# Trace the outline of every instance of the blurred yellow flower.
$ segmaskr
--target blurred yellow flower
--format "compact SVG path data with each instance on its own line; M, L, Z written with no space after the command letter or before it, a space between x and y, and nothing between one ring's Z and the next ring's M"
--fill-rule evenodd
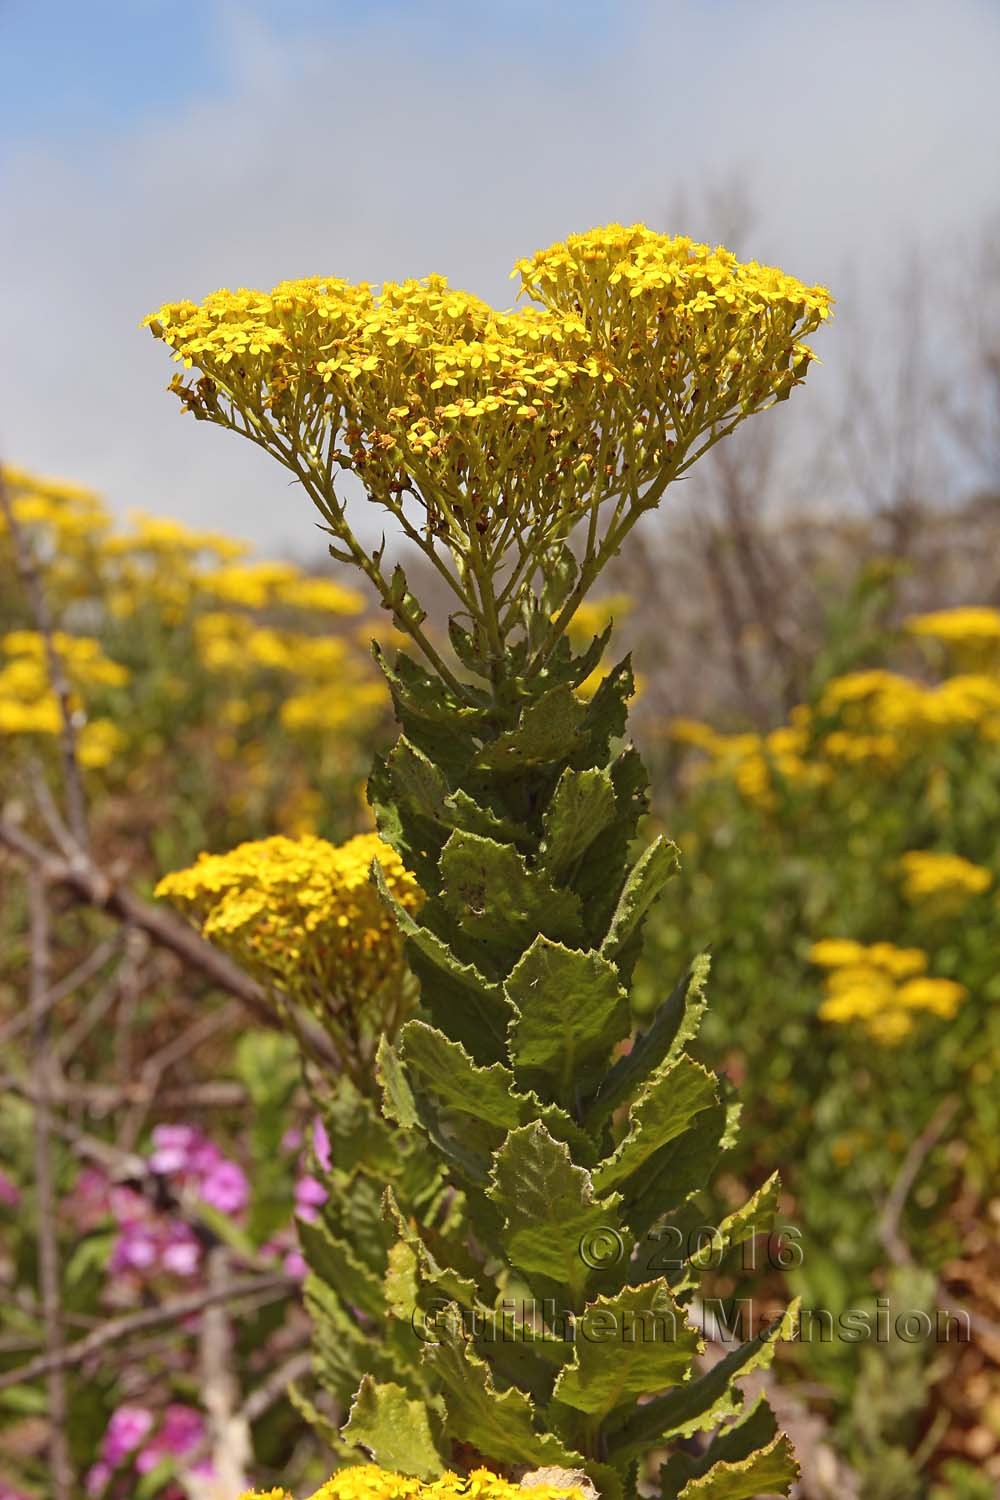
M817 1012L823 1021L844 1026L858 1022L872 1039L884 1045L895 1045L913 1031L915 1014L923 1011L948 1020L955 1015L967 993L963 986L951 980L927 977L924 972L928 964L927 954L917 948L900 948L886 941L865 946L852 940L828 938L815 942L808 953L812 962L828 970L824 986L825 996Z
M993 875L990 870L954 854L929 851L909 851L900 858L903 894L910 903L943 902L947 905L959 907L972 897L988 890L993 883Z

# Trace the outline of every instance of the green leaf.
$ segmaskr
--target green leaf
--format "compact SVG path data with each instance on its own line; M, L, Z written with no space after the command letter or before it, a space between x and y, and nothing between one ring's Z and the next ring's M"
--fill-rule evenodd
M486 1364L472 1353L468 1343L457 1331L442 1330L438 1343L425 1347L424 1360L445 1390L446 1431L460 1441L471 1445L494 1464L526 1464L533 1468L551 1465L569 1468L586 1468L583 1456L565 1448L554 1434L538 1432L534 1425L534 1407L529 1397L514 1386L498 1393Z
M450 1040L440 1031L419 1020L406 1023L398 1038L396 1051L408 1069L417 1072L442 1101L470 1115L507 1131L521 1123L519 1110L513 1098L514 1076L501 1062L485 1067L477 1066L460 1043Z
M627 702L634 695L635 685L630 656L626 657L610 670L598 686L584 716L582 728L586 741L587 764L605 764L608 758L612 741L621 738L625 733L627 722ZM580 759L576 758L573 763L580 766Z
M790 1487L799 1477L800 1471L790 1440L783 1434L776 1437L770 1444L745 1458L732 1463L722 1462L714 1464L703 1477L691 1480L680 1493L679 1500L753 1500L764 1495L787 1495Z
M427 1306L427 1293L433 1294L433 1304L439 1307L442 1297L468 1308L476 1307L477 1289L474 1281L448 1265L441 1265L416 1229L403 1215L391 1188L387 1188L383 1200L383 1211L397 1238L389 1253L389 1264L385 1281L385 1294L397 1318L408 1320L417 1306Z
M440 1031L419 1020L412 1020L401 1030L397 1045L398 1056L410 1074L418 1075L424 1090L433 1094L446 1106L493 1127L496 1133L490 1139L489 1155L498 1149L505 1133L539 1118L555 1138L566 1142L578 1159L587 1165L594 1157L594 1148L589 1138L560 1106L542 1103L535 1094L517 1092L513 1073L499 1062L487 1068L476 1065L461 1044L450 1040Z
M647 1082L629 1110L627 1133L613 1153L594 1170L595 1191L603 1193L616 1188L640 1170L654 1153L688 1129L696 1115L717 1103L718 1097L715 1075L685 1055L676 1061L663 1064Z
M696 959L670 995L657 1009L650 1027L636 1038L630 1051L616 1061L588 1111L586 1123L588 1129L595 1130L623 1103L634 1095L641 1080L650 1074L667 1057L675 1054L696 1032L705 1007L704 993L711 961L706 953Z
M421 999L434 1019L440 1022L445 1032L480 1050L492 1038L498 1052L503 1050L510 1008L499 986L488 981L475 966L460 961L444 941L405 910L390 892L380 869L375 866L376 884L406 940L411 967L421 983Z
M607 957L613 958L620 954L636 932L647 911L675 872L678 864L679 852L676 845L661 836L647 847L629 874L622 891L601 951Z
M565 761L573 752L579 739L579 727L585 716L586 709L567 685L560 685L548 691L524 709L517 728L503 733L483 747L475 762L478 769L507 775L519 774L528 769Z
M445 774L457 776L465 769L468 759L468 737L487 724L489 715L486 707L462 702L448 686L437 677L432 677L403 653L398 653L392 667L376 643L373 653L389 684L397 717L408 740L426 754Z
M684 1382L702 1342L697 1330L686 1323L682 1312L661 1280L626 1288L612 1298L598 1297L577 1320L573 1360L561 1373L554 1388L554 1400L601 1419L626 1402L633 1406L638 1397Z
M330 1094L321 1103L322 1117L331 1143L332 1157L338 1170L351 1173L362 1162L376 1172L389 1171L398 1160L399 1148L393 1132L377 1112L371 1101L363 1096L352 1081L343 1073L332 1081Z
M585 852L599 833L613 820L616 812L616 802L613 784L608 770L596 768L579 771L567 768L561 776L544 818L545 844L542 866L555 882L563 880L567 871Z
M376 758L368 783L368 799L375 812L379 833L396 851L407 868L414 873L426 894L434 894L439 887L438 858L450 828L443 804L449 790L445 777L427 756L405 737L401 737L386 759Z
M629 851L640 821L648 806L648 778L640 757L634 747L628 746L616 759L610 769L616 800L616 817L593 841L586 858L578 867L573 880L573 888L583 902L587 940L591 946L599 947L606 935L626 877Z
M674 1453L660 1468L661 1500L676 1500L688 1481L702 1477L716 1463L734 1464L744 1460L760 1449L767 1448L777 1436L777 1424L772 1410L765 1397L761 1394L750 1409L738 1420L719 1430L706 1450L700 1456L682 1452Z
M742 1398L732 1382L771 1364L779 1342L790 1336L796 1324L799 1303L795 1301L782 1318L722 1358L705 1374L642 1406L609 1435L609 1453L613 1462L621 1464L665 1440L686 1437L712 1427L738 1409Z
M712 1240L700 1251L691 1256L691 1264L696 1268L710 1266L721 1251L739 1245L761 1232L770 1231L777 1210L781 1184L778 1173L774 1173L752 1196L748 1201L721 1221Z
M592 1271L585 1256L586 1238L595 1231L609 1228L617 1234L617 1196L602 1201L595 1197L590 1172L572 1163L568 1148L537 1122L511 1132L494 1160L493 1181L488 1193L505 1217L504 1245L509 1259L522 1273L542 1275L569 1289L575 1300L581 1293Z
M67 1291L74 1292L87 1280L104 1272L117 1240L117 1232L85 1234L76 1245L66 1264L64 1275Z
M344 1402L348 1400L364 1373L373 1371L384 1378L391 1378L394 1372L378 1345L368 1338L352 1317L334 1289L314 1275L309 1275L304 1283L303 1297L312 1325L311 1339L316 1373L322 1384Z
M454 832L442 851L443 902L465 932L478 941L495 961L510 964L540 932L557 941L574 942L582 936L579 903L571 891L554 889L545 877L530 869L514 847L462 831Z
M723 1137L727 1122L727 1108L720 1103L700 1111L691 1126L652 1155L639 1179L629 1183L625 1191L622 1214L636 1237L644 1236L652 1225L678 1207L691 1193L707 1185L721 1154Z
M541 600L541 613L543 617L552 617L566 602L579 576L579 565L569 545L562 543L554 547L545 555L542 573L543 581Z
M288 1389L287 1394L289 1402L315 1432L322 1442L326 1444L337 1457L339 1464L348 1466L361 1464L366 1461L363 1454L347 1445L342 1441L338 1427L311 1402L294 1383Z
M383 1106L386 1116L405 1130L411 1130L420 1126L420 1114L405 1070L402 1066L398 1053L386 1036L381 1036L376 1055L376 1072L383 1096Z
M333 1236L322 1221L310 1222L301 1219L297 1221L298 1234L304 1257L312 1272L331 1287L346 1303L359 1308L373 1318L384 1317L385 1305L381 1281L357 1257L349 1244Z
M409 1396L402 1387L394 1383L377 1383L366 1375L362 1380L351 1406L347 1422L342 1429L342 1437L347 1443L364 1448L374 1462L384 1468L426 1481L437 1478L446 1466L439 1452L432 1428L430 1412L424 1403Z
M380 1041L376 1062L378 1074L384 1093L384 1107L387 1113L406 1129L420 1128L449 1164L474 1183L481 1184L486 1182L497 1141L497 1131L481 1121L467 1117L457 1121L432 1089L426 1087L422 1078L409 1072L403 1064L398 1053L383 1035Z
M243 1259L252 1262L256 1256L256 1247L247 1233L233 1218L200 1198L197 1202L197 1216L219 1240Z
M517 1077L570 1108L604 1070L609 1050L629 1033L630 1015L628 1001L613 965L596 952L570 949L539 935L508 977L504 992L516 1012L508 1031L508 1049Z
M474 798L460 787L447 798L451 826L472 832L500 843L523 844L530 848L533 842L530 831L524 826L498 814L486 804L484 797Z

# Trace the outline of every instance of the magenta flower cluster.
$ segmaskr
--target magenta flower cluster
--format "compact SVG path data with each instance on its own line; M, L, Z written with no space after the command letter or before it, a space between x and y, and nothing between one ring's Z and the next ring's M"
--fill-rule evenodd
M112 1477L126 1465L139 1476L149 1473L166 1459L182 1460L197 1451L204 1443L206 1432L204 1420L198 1411L186 1405L171 1403L159 1416L145 1406L123 1405L113 1413L103 1438L99 1461L91 1467L86 1480L87 1493L92 1496L103 1496ZM190 1473L211 1476L212 1470L209 1460L202 1458L190 1464ZM171 1500L182 1493L174 1488L162 1491L163 1500Z
M249 1200L249 1185L244 1171L193 1125L157 1125L152 1132L152 1147L146 1163L157 1191L110 1182L102 1173L90 1170L80 1174L76 1193L98 1217L110 1212L118 1228L109 1264L110 1273L146 1279L160 1273L188 1278L198 1274L205 1247L192 1225L197 1219L199 1205L206 1205L233 1219L243 1212Z

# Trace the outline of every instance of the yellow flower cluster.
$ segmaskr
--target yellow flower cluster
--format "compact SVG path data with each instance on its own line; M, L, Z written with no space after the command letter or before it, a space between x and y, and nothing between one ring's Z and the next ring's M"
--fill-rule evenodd
M0 735L58 735L62 727L61 710L51 685L43 637L36 631L20 630L6 633L0 642ZM126 669L106 656L97 640L56 631L52 640L74 694L73 712L80 714L83 696L89 688L122 686L129 678ZM125 743L124 736L110 719L100 718L80 724L77 747L80 763L91 770L109 765Z
M36 475L6 464L2 472L9 494L15 521L46 543L44 550L55 555L73 554L92 549L110 528L112 519L98 496L91 491L70 481ZM5 521L0 515L0 538L5 533Z
M820 786L832 778L831 766L811 760L811 717L809 709L801 705L793 710L790 723L763 735L753 732L723 735L701 721L680 718L673 721L669 733L675 742L705 751L710 757L710 773L732 777L742 796L749 802L766 809L776 804L775 779L807 786Z
M924 636L932 640L943 640L947 645L964 646L1000 646L1000 609L993 609L985 604L965 604L957 609L938 609L927 615L911 615L907 622L907 628L913 636Z
M966 673L953 676L931 686L889 671L875 669L835 678L825 690L818 709L821 716L837 715L846 730L865 741L884 747L890 737L896 744L896 761L903 758L909 745L915 744L936 733L971 728L990 740L1000 737L1000 677L979 673Z
M192 530L173 518L155 517L141 511L131 511L129 517L133 530L108 537L101 546L106 556L119 556L137 553L150 555L173 561L180 557L197 557L203 554L213 555L221 560L231 560L244 556L248 549L245 543L216 532Z
M776 806L775 779L805 787L831 786L842 769L856 768L883 774L892 773L942 737L969 734L992 743L1000 742L1000 673L966 672L951 676L931 685L881 668L848 673L828 682L815 709L805 704L793 708L788 723L766 734L752 733L723 734L697 720L675 719L668 728L671 740L707 753L709 774L732 777L746 801L766 809ZM982 615L985 611L955 611L945 615Z
M211 610L195 620L194 632L197 655L206 670L230 678L251 666L287 675L295 681L295 690L282 697L279 713L282 725L290 734L333 732L351 726L358 731L370 727L384 708L384 692L365 659L349 642L338 636L318 636L259 625L248 615ZM326 580L304 580L321 584Z
M988 890L993 883L992 871L955 854L926 851L910 851L903 855L900 861L904 897L914 905L943 903L950 909L964 905L967 900Z
M377 860L396 899L409 910L417 910L423 894L394 851L375 834L362 834L337 847L313 835L295 839L280 836L245 843L222 855L202 854L192 867L164 876L155 891L197 920L205 936L220 945L266 981L319 1007L362 1007L384 989L400 986L405 970L401 939L370 878L372 862Z
M281 283L270 292L221 290L203 301L166 303L145 322L199 378L171 382L186 410L250 436L289 466L313 496L330 502L330 477L337 467L358 473L370 497L395 509L404 490L418 496L431 531L446 532L451 545L463 551L485 535L498 552L533 528L558 536L600 495L625 494L638 504L648 485L662 486L686 467L705 444L751 413L787 395L804 376L812 355L801 341L829 315L830 294L755 263L741 265L730 253L633 226L611 225L552 247L517 265L524 293L542 303L503 313L435 276L380 287L319 277Z
M967 995L965 987L955 981L926 976L927 956L922 949L897 947L887 942L864 945L849 939L823 939L813 945L809 955L812 962L828 971L825 984L826 994L818 1012L822 1020L837 1024L860 1023L872 1039L887 1046L897 1044L910 1034L919 1013L929 1013L948 1020L954 1016Z
M526 1493L536 1500L582 1500L582 1491L577 1487L562 1488L546 1484L533 1487L530 1491L483 1468L472 1471L467 1478L448 1472L435 1481L425 1482L367 1464L342 1468L312 1496L310 1500L525 1500ZM291 1500L289 1493L282 1489L273 1489L263 1493L253 1492L243 1496L241 1500Z
M307 574L290 561L247 560L248 545L214 532L193 530L176 521L135 512L131 515L132 529L102 538L99 548L103 592L113 615L124 618L135 613L142 603L152 602L174 623L202 599L213 605L223 604L249 610L278 610L310 615L350 617L362 613L365 605L359 593L331 579Z

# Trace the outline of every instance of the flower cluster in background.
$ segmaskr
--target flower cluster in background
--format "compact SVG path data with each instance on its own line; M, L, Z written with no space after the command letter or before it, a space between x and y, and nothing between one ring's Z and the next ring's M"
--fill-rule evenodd
M1000 743L1000 674L964 673L931 684L880 668L846 674L830 681L815 703L798 705L792 711L788 723L766 733L751 732L721 733L710 725L683 718L674 720L669 731L676 744L706 752L705 774L732 777L747 801L775 811L781 804L782 785L808 793L838 786L840 767L884 777L921 758L930 743L941 745L967 736L993 743Z
M966 997L965 987L953 980L927 977L928 955L918 949L900 949L889 943L861 944L848 940L829 939L816 942L809 951L812 961L828 971L825 986L826 997L818 1009L822 1020L839 1024L860 1022L869 1036L879 1043L894 1044L909 1035L921 1011L947 1020L952 1018Z
M904 852L900 860L903 895L913 905L956 911L965 905L967 901L990 890L994 883L993 871L957 855L944 852L920 850Z
M44 570L47 596L58 627L53 639L71 688L80 759L96 790L149 797L157 783L177 776L170 763L190 758L205 768L203 776L191 776L186 817L172 820L169 836L197 839L174 852L175 864L212 841L214 821L236 836L275 829L296 834L365 826L368 821L358 790L366 772L369 746L385 716L384 691L368 650L372 637L391 643L391 626L365 617L362 596L333 577L312 575L289 561L256 560L241 541L136 512L128 525L117 524L96 495L68 482L43 478L7 467L3 471L13 510ZM42 638L27 626L28 610L16 587L0 601L0 757L16 771L26 758L54 759L61 721ZM9 546L0 520L0 567L13 569Z
M111 1496L121 1496L123 1500L134 1493L129 1476L149 1475L165 1462L172 1460L192 1474L210 1477L213 1471L210 1459L196 1456L205 1444L207 1433L204 1417L195 1408L177 1403L169 1403L160 1413L146 1406L122 1405L112 1415L101 1444L99 1460L88 1471L85 1483L86 1493L97 1500L111 1500ZM163 1500L182 1500L186 1490L168 1481L157 1492ZM112 1483L120 1477L120 1487Z

